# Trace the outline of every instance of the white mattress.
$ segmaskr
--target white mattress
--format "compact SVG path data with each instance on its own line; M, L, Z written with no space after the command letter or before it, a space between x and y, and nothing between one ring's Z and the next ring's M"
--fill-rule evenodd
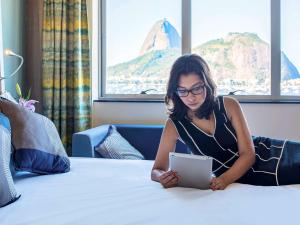
M233 184L223 191L200 190L185 188L179 188L163 189L159 183L150 180L150 171L154 161L134 161L99 159L82 158L71 158L71 169L69 173L56 175L34 176L27 174L18 177L15 182L17 189L22 195L18 201L6 207L0 209L0 225L18 225L22 224L35 225L47 225L106 224L118 225L123 224L155 224L172 225L177 224L186 225L200 224L211 225L265 225L299 224L300 200L300 185L295 185L276 187L263 187L237 184Z

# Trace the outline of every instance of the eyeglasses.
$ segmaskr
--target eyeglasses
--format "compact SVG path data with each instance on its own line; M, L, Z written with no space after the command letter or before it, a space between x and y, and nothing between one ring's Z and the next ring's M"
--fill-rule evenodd
M176 92L179 97L187 97L191 92L194 95L199 95L203 93L205 86L205 84L200 84L202 85L198 85L190 89L179 89L177 88Z

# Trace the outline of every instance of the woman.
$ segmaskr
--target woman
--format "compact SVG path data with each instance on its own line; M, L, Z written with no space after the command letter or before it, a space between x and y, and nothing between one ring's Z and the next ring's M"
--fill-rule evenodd
M297 143L289 142L290 154L282 150L287 147L287 142L260 137L252 139L244 115L238 102L233 98L220 96L215 97L216 87L211 77L208 66L204 60L198 55L193 54L182 56L176 60L172 67L168 83L165 101L169 108L170 114L163 131L159 147L151 175L151 179L160 182L166 189L177 185L180 178L176 172L168 170L169 166L169 152L174 151L177 140L183 141L194 154L209 156L213 158L213 171L216 176L211 182L211 190L221 190L226 188L230 183L237 182L259 185L276 185L283 184L300 183L299 163L292 170L286 161L296 157L298 162L300 157L296 150L300 153Z

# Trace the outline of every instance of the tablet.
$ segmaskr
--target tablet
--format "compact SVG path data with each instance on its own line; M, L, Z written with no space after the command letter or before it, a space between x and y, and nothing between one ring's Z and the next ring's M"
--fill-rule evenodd
M178 172L180 178L178 186L184 187L188 187L202 189L209 189L211 180L213 175L212 170L212 164L213 160L211 157L196 155L187 154L171 152L169 154L169 161L170 169Z

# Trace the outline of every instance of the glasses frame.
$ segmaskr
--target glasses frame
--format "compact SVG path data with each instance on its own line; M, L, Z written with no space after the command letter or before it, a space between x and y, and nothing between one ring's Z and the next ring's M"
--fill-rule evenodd
M178 87L175 92L179 97L188 97L189 93L193 94L194 95L201 95L204 91L206 87L206 85L205 84L199 85L201 84L194 86L193 88L187 89L183 89L179 90ZM199 92L195 92L196 89L200 88L201 88L201 92L197 93ZM181 93L180 95L180 91L185 91L186 94L182 95Z

